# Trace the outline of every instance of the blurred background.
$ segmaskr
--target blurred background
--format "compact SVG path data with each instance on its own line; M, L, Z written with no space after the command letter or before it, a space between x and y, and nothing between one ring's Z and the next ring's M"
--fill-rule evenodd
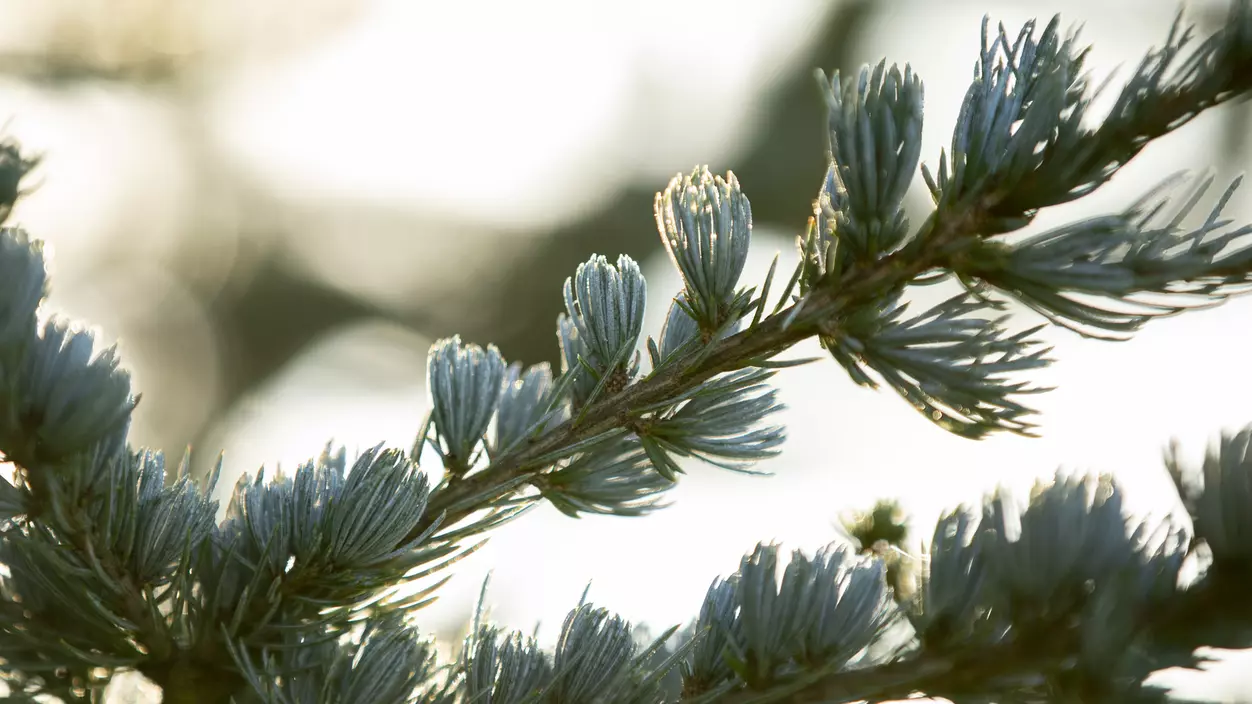
M508 360L556 362L560 283L592 253L628 253L643 264L652 297L647 331L655 335L680 279L663 255L652 219L652 197L674 174L700 164L735 171L752 203L757 235L744 283L759 284L775 251L786 273L825 167L824 106L813 69L852 71L883 58L912 65L927 85L923 161L934 164L949 137L977 52L980 18L988 10L1014 34L1024 20L1060 12L1066 24L1082 22L1095 76L1131 71L1148 47L1163 41L1177 8L1174 2L927 2L907 0L634 0L622 3L370 0L47 0L0 5L0 115L8 135L44 158L12 219L53 249L50 311L92 324L106 343L117 343L142 395L132 439L179 456L189 444L200 471L225 451L224 499L237 476L265 465L292 468L333 440L352 452L380 443L409 447L426 410L425 359L431 341L450 334L499 346ZM590 580L590 599L657 630L694 618L707 585L761 540L810 551L839 538L840 515L897 496L913 522L914 541L928 535L940 510L978 499L998 484L1023 489L1060 469L1112 472L1124 483L1135 511L1160 516L1178 509L1159 455L1172 437L1195 459L1218 432L1252 423L1252 297L1152 324L1130 343L1100 343L1048 330L1058 363L1037 380L1059 388L1039 399L1042 439L1000 437L976 443L944 434L893 395L857 388L829 361L783 372L778 379L792 440L761 479L696 466L670 496L674 506L644 519L566 518L544 506L498 532L487 546L465 561L421 622L452 647L463 632L485 574L493 572L488 604L495 620L553 643L564 615ZM1251 164L1249 107L1240 102L1212 112L1150 147L1104 189L1076 204L1041 214L1034 229L1120 209L1173 171L1212 169L1221 185ZM1252 690L1247 674L1229 666L1170 677L1188 698L1231 701ZM1193 2L1187 11L1204 36L1224 20L1226 2ZM908 203L918 223L931 203L919 175ZM1227 212L1238 221L1252 221L1252 198L1246 188ZM918 302L938 301L948 290L925 290Z

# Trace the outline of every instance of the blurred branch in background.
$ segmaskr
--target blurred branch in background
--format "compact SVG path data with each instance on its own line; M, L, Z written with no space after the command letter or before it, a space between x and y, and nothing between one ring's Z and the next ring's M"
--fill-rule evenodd
M45 0L3 10L8 29L0 46L0 72L8 76L47 86L69 87L86 82L109 82L136 85L157 85L177 83L209 64L219 65L296 51L323 39L360 14L364 4L356 0L308 0L296 6L288 3L252 3L235 0L212 3L211 7L196 0Z

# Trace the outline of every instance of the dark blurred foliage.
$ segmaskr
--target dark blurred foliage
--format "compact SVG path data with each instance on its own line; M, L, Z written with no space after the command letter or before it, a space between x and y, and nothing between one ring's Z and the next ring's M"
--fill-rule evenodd
M857 540L863 551L872 551L880 543L902 549L908 536L907 520L897 500L891 499L884 499L877 502L871 510L851 516L843 524L848 533Z
M17 199L29 186L28 174L37 166L40 160L38 156L22 153L20 145L11 141L0 142L0 223L4 223L10 214Z
M862 554L873 554L882 559L887 566L886 579L898 599L907 599L912 595L914 574L912 559L908 557L905 544L909 536L908 518L896 499L880 499L870 510L853 514L843 519L843 529L856 540Z

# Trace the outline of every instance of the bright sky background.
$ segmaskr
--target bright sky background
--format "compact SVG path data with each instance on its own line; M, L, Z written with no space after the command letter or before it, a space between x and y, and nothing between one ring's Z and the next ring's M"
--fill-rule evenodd
M703 162L720 171L752 126L754 97L769 80L814 68L794 62L826 3L813 0L754 2L637 0L629 3L509 2L433 3L377 0L307 50L265 62L242 60L202 76L195 88L195 122L231 167L292 212L389 208L436 216L472 230L474 225L525 228L572 219L641 177L663 186L670 174ZM1137 511L1174 511L1159 454L1171 437L1180 438L1194 457L1218 431L1252 423L1252 382L1244 371L1252 344L1252 298L1153 324L1130 343L1098 343L1054 330L1045 334L1059 362L1037 381L1060 387L1039 400L1043 438L972 442L945 435L892 394L856 388L831 360L779 375L791 440L765 480L695 466L672 493L673 506L647 519L570 518L544 506L498 532L482 551L457 566L457 576L423 617L435 629L469 615L486 571L494 570L489 601L494 619L525 631L540 622L540 640L551 646L564 616L590 580L592 601L660 629L692 618L711 579L731 572L759 540L812 550L836 538L832 525L842 512L898 495L926 534L939 510L977 499L999 483L1023 488L1060 467L1116 473ZM194 213L186 204L195 187L179 147L180 114L143 92L85 91L54 95L10 84L16 135L52 152L43 189L22 212L24 224L59 248L57 288L54 305L109 330L143 318L146 307L180 300L180 284L150 265ZM229 469L241 473L278 460L289 466L316 453L330 437L359 450L382 441L407 448L427 405L424 383L427 340L379 322L337 331L307 350L217 429ZM946 143L974 57L983 2L885 3L857 57L911 62L927 84L924 161L933 163ZM490 242L486 252L435 232L420 232L422 258L404 258L383 247L361 247L360 232L340 225L298 231L292 241L275 243L306 271L363 296L386 300L454 285L466 268L490 277L490 258L525 241ZM1067 21L1084 21L1095 74L1135 64L1149 44L1164 38L1174 3L996 3L996 17L1014 31L1024 19L1061 10ZM1050 225L1118 207L1169 172L1203 167L1216 159L1216 121L1204 116L1178 135L1155 145L1102 192L1073 208L1039 217ZM759 282L774 251L782 251L782 271L793 261L792 233L760 232L744 282ZM679 282L667 261L644 262L653 302L667 301ZM140 255L125 279L101 277L83 263L103 251L116 258ZM136 208L149 215L124 238L99 236L108 222L130 222ZM157 371L144 377L142 344L129 357L149 395L162 394ZM194 353L207 394L213 373L211 340ZM1228 214L1252 220L1252 200L1244 196ZM646 330L656 335L665 309L654 303ZM102 167L121 163L114 181L100 179ZM919 177L913 205L926 205Z

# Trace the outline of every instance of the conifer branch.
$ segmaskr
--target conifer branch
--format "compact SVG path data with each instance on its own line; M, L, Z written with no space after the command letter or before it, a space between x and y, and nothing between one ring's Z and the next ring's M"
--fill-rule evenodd
M990 47L984 42L982 69L985 81L999 48L1013 59L1025 44L1042 70L1058 71L1065 88L1055 112L1065 126L1058 134L1041 138L1046 148L1039 158L1032 142L1020 153L1039 162L1016 183L995 181L995 166L977 176L981 186L947 208L941 197L946 179L932 186L940 205L914 237L903 247L864 266L853 269L749 329L713 343L584 411L578 423L567 422L526 448L499 457L485 469L432 498L433 515L466 494L485 495L543 467L535 460L630 420L639 413L721 373L743 368L752 360L769 359L814 334L836 339L847 313L899 292L924 274L944 269L977 279L982 271L971 264L972 252L990 236L1027 225L1039 209L1093 192L1151 141L1187 123L1199 113L1252 90L1252 13L1243 2L1233 4L1228 23L1180 63L1181 51L1192 39L1179 14L1163 49L1152 51L1124 89L1111 116L1095 129L1082 125L1083 109L1091 95L1080 72L1083 53L1057 38L1058 19L1054 19L1036 43L1030 22L1012 45L1003 29ZM1182 284L1207 279L1243 282L1252 270L1252 255L1245 246L1241 256L1172 281ZM982 96L971 87L963 117L967 123ZM1019 116L1043 109L1021 104ZM1030 68L1009 63L1018 77ZM1051 50L1051 64L1038 57ZM957 129L958 136L969 128L962 124ZM446 518L454 523L459 516L454 513Z
M951 145L934 174L922 168L936 208L914 232L900 205L920 159L923 84L910 68L879 66L822 83L830 113L830 167L799 245L801 261L768 316L770 275L760 289L739 284L751 237L751 207L737 179L700 168L672 180L654 203L658 230L683 279L658 342L641 338L647 284L633 259L593 256L567 281L558 326L563 370L507 364L497 349L440 340L428 358L432 410L410 454L376 447L352 461L331 448L293 473L241 478L219 525L209 486L197 486L182 469L168 487L163 456L126 445L128 417L137 402L112 350L93 355L91 337L56 320L35 324L47 283L40 246L18 230L0 230L0 448L17 475L0 492L0 674L19 699L45 693L76 701L95 696L115 669L136 668L162 686L171 701L353 702L566 701L877 701L923 693L958 700L1034 696L1092 701L1151 698L1143 679L1164 665L1194 665L1197 645L1252 645L1252 609L1235 604L1252 581L1252 429L1222 439L1194 480L1171 455L1167 464L1194 528L1125 520L1120 489L1108 479L1060 477L1021 506L1004 492L939 520L915 595L906 594L884 561L836 545L781 566L775 546L759 545L730 577L713 582L691 630L672 628L640 650L625 620L583 599L566 619L554 656L482 622L481 611L456 663L441 667L406 618L434 598L448 566L477 548L472 540L545 500L568 514L640 515L658 508L689 457L739 472L779 451L785 431L766 420L781 407L767 381L786 363L772 358L814 336L858 384L890 386L940 427L969 438L1031 429L1021 396L1042 390L1012 376L1049 363L1030 335L978 316L1015 297L1058 324L1101 339L1122 339L1153 318L1220 302L1252 285L1252 227L1233 227L1222 215L1236 181L1195 229L1182 226L1210 183L1203 181L1168 218L1156 192L1126 211L1021 239L1006 239L1046 208L1094 192L1151 140L1252 88L1252 3L1240 0L1223 28L1189 52L1190 32L1177 21L1164 47L1149 54L1099 125L1084 119L1090 98L1076 34L1028 23L1016 37L987 31ZM948 276L968 291L907 319L901 301L908 288ZM0 144L0 219L7 215L32 160ZM1203 544L1213 559L1198 583L1180 584L1181 562ZM417 462L428 445L440 457L445 476L436 486ZM665 690L664 680L681 670L681 693ZM653 364L641 377L641 345Z

